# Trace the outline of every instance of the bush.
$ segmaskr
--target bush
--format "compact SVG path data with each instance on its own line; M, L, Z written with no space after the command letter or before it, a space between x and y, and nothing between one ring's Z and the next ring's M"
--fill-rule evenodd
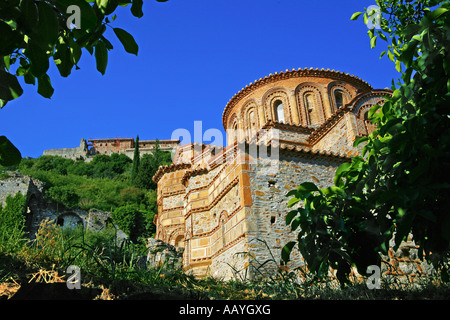
M24 237L25 220L26 198L27 197L18 192L14 197L8 196L5 201L7 203L3 209L0 205L0 250L3 252L14 252Z
M47 197L56 201L64 205L69 208L73 208L76 207L79 203L80 197L75 190L73 186L68 185L64 186L65 185L61 186L54 186L49 188L46 192L46 197Z
M129 236L130 240L134 242L138 242L142 238L147 238L154 233L154 225L152 221L154 216L154 212L148 210L142 206L141 207L135 204L130 204L115 209L112 213L112 218L119 228Z

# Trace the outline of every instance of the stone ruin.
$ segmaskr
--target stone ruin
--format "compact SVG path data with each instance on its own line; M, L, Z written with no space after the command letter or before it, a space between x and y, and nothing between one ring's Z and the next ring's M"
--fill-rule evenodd
M147 268L151 269L156 268L166 269L173 270L181 270L183 265L183 256L184 248L180 247L175 247L158 239L150 238L149 237L147 247L148 247L147 262Z
M30 238L33 239L42 221L47 220L55 221L57 225L65 227L74 228L81 225L86 230L99 231L106 227L108 223L112 221L111 213L95 209L85 210L78 208L68 208L64 206L45 199L44 194L45 183L29 176L26 176L16 172L6 172L10 177L0 181L0 205L4 206L7 196L13 196L18 193L25 195L27 200L26 219L26 224L25 228L28 233ZM117 228L117 235L119 241L128 238L124 232Z
M44 183L29 176L26 176L16 172L6 172L10 177L0 181L0 204L4 207L7 196L13 196L19 192L27 197L26 228L31 239L33 239L42 221L47 220L53 220L58 225L65 227L74 228L81 225L87 230L99 231L106 227L107 223L111 221L111 213L93 209L87 211L80 208L66 208L61 205L57 205L44 199ZM175 247L160 240L150 238L148 241L148 252L147 257L142 257L139 262L139 265L144 268L162 268L165 270L177 270L182 268L184 248ZM126 234L118 228L117 233L118 240L122 240L127 238Z

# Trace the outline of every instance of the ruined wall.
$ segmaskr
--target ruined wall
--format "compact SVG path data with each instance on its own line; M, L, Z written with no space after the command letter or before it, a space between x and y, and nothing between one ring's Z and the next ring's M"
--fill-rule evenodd
M27 195L28 201L32 194L38 194L43 193L44 183L28 176L23 175L15 172L6 172L9 178L4 179L0 180L0 204L4 206L5 205L5 201L8 196L13 196L19 192L23 195Z
M70 148L52 149L44 150L43 155L59 156L61 157L75 160L80 158L84 159L88 157L89 155L88 151L89 152L86 140L82 138L79 146L74 148Z
M112 221L111 213L93 209L88 211L77 208L67 208L62 205L54 203L44 198L44 191L45 184L37 179L14 172L9 172L10 178L0 180L0 203L5 206L5 199L9 196L13 196L19 192L27 197L26 230L29 234L30 238L33 239L42 221L49 219L61 226L72 228L82 225L86 229L98 231L106 227L107 222ZM127 236L120 230L118 230L118 238L123 240Z

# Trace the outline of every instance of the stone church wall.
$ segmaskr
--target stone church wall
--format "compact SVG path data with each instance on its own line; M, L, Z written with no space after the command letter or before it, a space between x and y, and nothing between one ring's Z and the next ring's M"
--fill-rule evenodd
M267 170L268 166L266 160L260 160L255 164L251 165L250 182L252 190L252 214L247 216L249 227L248 238L250 252L256 266L274 258L277 260L266 264L266 269L270 267L274 268L280 264L281 250L284 245L291 241L296 240L298 232L291 232L290 226L286 226L285 216L291 210L286 206L291 197L286 197L287 192L298 187L302 182L312 182L317 184L319 188L325 188L333 183L334 173L338 166L342 163L334 158L298 156L281 153L279 163L279 170L275 173ZM292 250L290 267L301 266L303 262L297 250Z

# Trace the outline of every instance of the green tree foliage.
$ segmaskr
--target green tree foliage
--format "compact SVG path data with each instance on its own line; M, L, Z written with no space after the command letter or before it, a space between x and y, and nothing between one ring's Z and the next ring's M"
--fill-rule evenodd
M152 179L158 169L160 165L167 165L171 163L171 156L170 152L160 150L159 140L156 140L154 148L150 154L144 154L142 157L138 172L135 180L134 185L140 188L149 189L156 189L157 187L156 183Z
M135 140L135 147L133 157L132 167L131 176L131 182L134 183L139 171L140 163L139 141L139 135L138 135Z
M47 189L45 193L46 197L64 205L69 208L73 208L79 205L80 197L77 193L73 185L57 185L51 187Z
M91 162L85 162L81 160L76 161L55 156L44 156L34 159L23 159L19 165L19 169L21 173L32 176L46 183L46 189L45 194L47 198L55 201L69 207L81 206L84 209L95 208L102 210L109 210L118 206L122 206L129 202L142 203L144 200L145 191L139 190L132 192L125 191L130 187L128 174L131 166L131 159L123 154L112 154L111 156L105 155L96 155Z
M42 156L36 159L24 158L18 167L19 171L23 174L32 176L46 183L45 197L50 200L69 208L80 207L87 210L93 208L108 211L113 211L121 208L115 217L120 219L134 239L152 236L156 232L153 218L157 211L156 184L148 185L149 182L160 165L171 163L170 152L161 151L158 146L153 153L144 155L138 173L140 184L132 184L130 179L132 160L124 154L96 155L91 162L67 159L56 156ZM122 217L127 210L135 217ZM148 164L150 164L150 170L146 170Z
M126 233L129 237L131 241L136 242L141 238L145 238L151 236L154 232L154 226L152 222L154 216L154 212L150 211L143 207L135 204L129 204L124 206L119 207L112 211L112 215L113 219L120 229Z
M282 249L283 260L288 260L290 252L296 243L310 270L320 277L326 276L330 266L337 270L339 278L343 284L348 280L351 266L356 266L359 273L365 275L368 265L380 265L380 254L387 254L390 239L395 241L395 251L410 233L419 249L419 259L425 259L441 271L441 279L448 281L450 238L449 190L450 164L450 120L449 116L450 96L450 6L449 1L416 0L412 1L376 0L381 11L380 30L372 29L368 32L373 48L379 38L389 43L382 56L387 55L395 64L396 69L403 74L397 84L393 81L393 94L382 106L376 105L370 110L369 117L378 129L368 136L355 141L355 146L364 143L363 157L353 157L352 162L341 165L336 172L334 186L321 190L313 183L307 182L287 194L291 198L288 206L301 205L287 214L286 221L295 230L299 229L298 241L289 243ZM375 13L359 13L352 15L352 21L363 15L366 25Z
M0 247L1 251L14 249L10 247L13 246L17 243L16 242L23 238L24 232L25 223L26 201L26 196L21 194L22 193L18 193L14 196L8 196L5 200L6 205L2 208L0 204Z

